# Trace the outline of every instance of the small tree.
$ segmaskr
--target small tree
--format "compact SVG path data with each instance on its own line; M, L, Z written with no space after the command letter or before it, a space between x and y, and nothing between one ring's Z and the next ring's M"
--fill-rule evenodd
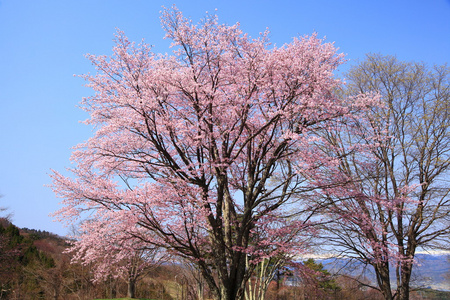
M334 292L340 290L340 288L330 273L324 267L322 263L316 263L313 258L309 258L309 259L303 262L304 266L308 268L313 272L312 277L317 287L318 287L327 293Z
M352 103L335 97L333 92L340 84L331 73L343 61L332 44L325 44L314 36L296 39L280 48L269 48L268 33L255 40L242 33L238 26L219 25L216 16L208 16L198 25L194 25L175 9L163 11L162 24L175 49L173 56L153 54L147 44L135 45L119 34L112 58L89 56L100 73L85 77L97 94L82 101L85 108L92 116L86 123L96 125L98 129L94 137L77 149L72 156L77 166L71 170L75 179L56 173L52 174L54 191L64 199L59 215L70 220L86 210L95 210L100 214L107 211L113 221L116 217L129 223L127 233L149 245L162 246L196 263L210 289L217 299L242 299L247 283L260 261L285 253L294 255L301 250L303 236L308 234L309 219L300 218L298 214L303 199L316 187L307 183L323 166L335 163L336 157L321 154L315 132L333 125L335 120L344 118L372 103L372 99L361 97Z
M276 275L279 274L280 270L284 265L289 258L284 255L279 255L279 256L266 259L262 260L255 269L254 275L252 277L248 282L248 286L245 293L245 300L263 300L270 284ZM276 278L278 287L279 285L280 278Z
M162 250L154 246L143 243L138 239L134 238L127 234L127 225L118 218L110 219L108 212L103 212L97 211L97 215L92 219L87 220L81 224L78 235L74 237L72 244L66 251L74 254L71 262L78 262L84 265L91 265L94 271L94 282L105 280L110 277L123 279L127 284L127 297L131 298L135 298L136 292L136 287L139 280L157 267L167 257Z

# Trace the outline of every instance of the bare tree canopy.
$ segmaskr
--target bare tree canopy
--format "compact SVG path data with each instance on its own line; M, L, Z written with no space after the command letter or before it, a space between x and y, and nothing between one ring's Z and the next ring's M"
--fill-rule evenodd
M350 149L354 144L365 145L371 148L371 157L361 158L359 153L351 152L341 161L340 169L354 180L346 188L355 190L354 196L346 198L329 195L326 199L326 212L331 212L335 222L329 229L331 243L344 254L374 267L379 287L386 299L409 299L409 289L416 250L449 249L450 215L450 187L448 183L450 167L450 75L450 69L446 66L429 67L423 63L403 62L392 56L369 54L366 59L350 69L347 75L348 86L345 92L351 95L361 93L379 93L384 106L372 108L368 113L369 125L354 133L345 135L340 132L326 132L327 138L341 148ZM389 270L393 266L396 272L397 288L393 294Z

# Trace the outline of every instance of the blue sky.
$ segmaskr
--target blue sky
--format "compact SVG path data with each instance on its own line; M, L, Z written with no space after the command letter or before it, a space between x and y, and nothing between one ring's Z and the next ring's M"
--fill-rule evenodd
M358 59L363 59L366 53L373 52L396 55L401 60L424 61L430 65L447 63L450 59L450 0L444 0L387 0L283 1L211 0L207 1L111 0L0 0L0 195L0 206L6 206L14 214L13 221L17 226L45 230L64 235L69 231L60 224L53 222L49 214L59 208L59 201L45 185L51 183L48 175L52 169L61 171L70 166L71 147L89 138L92 134L91 128L78 122L89 117L76 107L82 97L91 95L91 91L83 86L83 80L72 75L95 71L83 54L110 54L116 28L122 29L131 40L139 41L144 38L147 43L154 45L155 52L169 52L169 41L163 39L164 33L160 25L159 13L163 5L169 7L175 3L184 14L197 22L208 11L213 13L216 7L220 22L231 24L240 22L242 30L254 37L269 27L272 42L278 45L290 42L292 37L317 32L320 37L325 37L347 55L348 63L339 70L344 71Z

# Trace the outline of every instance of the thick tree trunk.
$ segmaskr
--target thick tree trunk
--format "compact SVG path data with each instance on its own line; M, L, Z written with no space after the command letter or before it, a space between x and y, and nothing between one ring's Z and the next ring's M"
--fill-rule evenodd
M135 298L136 286L136 281L131 279L128 282L128 286L127 297L130 298Z
M380 287L382 293L385 300L393 300L392 292L390 283L383 281Z
M217 283L211 278L205 278L208 284L218 300L239 300L244 299L244 292L243 283L245 280L246 269L245 262L245 254L233 249L234 245L245 249L248 245L250 227L240 228L236 228L237 218L232 198L228 189L228 179L226 175L226 170L217 169L217 182L218 188L217 192L218 198L218 209L217 214L221 217L216 220L212 220L211 225L215 230L214 234L210 236L212 245L215 245L213 254L215 261L217 276ZM210 274L205 270L201 273L210 277ZM233 237L233 231L237 233ZM208 192L209 191L205 191L205 196Z
M235 278L231 278L226 274L218 274L218 282L216 283L212 280L206 280L211 291L213 292L215 300L243 300L245 296L244 289L241 289L242 282ZM242 277L244 276L239 276ZM207 279L209 278L204 278Z
M401 283L397 288L398 297L395 299L402 300L409 300L410 288L410 282L412 270L412 262L407 261L402 264L401 277Z
M389 265L387 262L383 262L374 266L375 268L377 279L378 285L383 296L385 300L393 300L392 292L391 288L389 270Z

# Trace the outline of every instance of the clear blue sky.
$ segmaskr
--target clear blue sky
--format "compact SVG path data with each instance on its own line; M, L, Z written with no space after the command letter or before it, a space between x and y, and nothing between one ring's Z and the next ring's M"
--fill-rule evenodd
M159 13L162 5L170 7L174 2L182 12L197 22L208 11L213 13L215 8L221 22L231 24L240 22L242 30L255 37L268 26L272 41L278 45L290 42L292 37L317 32L320 38L325 36L346 54L349 62L341 71L369 52L397 55L398 59L423 61L431 65L447 63L450 59L450 0L382 0L374 1L354 0L314 1L212 0L208 1L115 0L0 0L0 192L3 196L0 200L0 206L6 206L14 214L13 221L17 226L46 230L65 236L68 230L58 223L54 223L48 214L58 209L59 201L45 185L51 183L48 175L51 169L62 170L70 165L71 147L89 138L92 134L91 128L78 122L87 118L86 114L76 107L83 96L89 96L92 92L83 86L84 81L72 75L94 71L84 54L110 54L115 27L123 30L132 40L139 41L143 38L158 52L168 52L168 41L161 39L165 35L160 26Z

